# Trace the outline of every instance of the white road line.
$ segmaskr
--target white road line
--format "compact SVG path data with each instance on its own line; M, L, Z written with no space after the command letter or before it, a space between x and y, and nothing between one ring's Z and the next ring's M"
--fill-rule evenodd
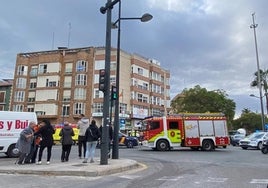
M178 181L178 180L183 178L183 176L165 176L163 177L155 180L164 181Z
M207 183L208 182L221 183L225 182L225 181L229 179L227 178L216 178L208 177Z
M268 179L252 179L250 183L253 184L268 184Z
M125 175L121 176L118 176L121 178L133 180L134 179L141 177L142 176L134 175Z

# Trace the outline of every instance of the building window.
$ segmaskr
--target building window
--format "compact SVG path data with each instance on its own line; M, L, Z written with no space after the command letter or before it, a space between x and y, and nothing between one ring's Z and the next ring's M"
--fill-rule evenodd
M44 115L47 113L44 111L37 111L35 112L37 116Z
M138 73L139 75L143 75L143 69L142 68L138 68Z
M32 107L28 107L27 110L29 112L34 112L34 108Z
M143 100L143 95L142 94L138 94L138 102L142 102Z
M75 85L81 85L85 86L87 82L86 83L87 79L87 75L83 74L79 74L77 75L76 76L75 81Z
M25 92L23 91L16 91L15 94L14 101L17 102L23 102L24 100Z
M13 111L22 112L23 112L23 110L24 106L22 105L14 105L13 107Z
M85 104L83 103L75 103L74 106L74 114L77 115L81 114L85 114Z
M66 62L65 67L65 73L72 73L72 68L73 64L70 62Z
M151 115L154 116L163 116L164 114L164 112L163 111L159 109L153 108L151 112Z
M17 71L17 75L27 75L27 66L21 65L19 65Z
M35 89L37 85L37 83L35 82L31 82L30 85L30 89Z
M55 81L49 81L49 79L46 79L46 87L56 87L57 86L57 82Z
M82 88L76 88L74 92L74 99L79 100L85 100L86 98L86 89Z
M82 60L78 61L77 60L76 67L76 71L79 72L86 72L87 70L87 62Z
M38 74L38 68L36 67L32 67L30 74L31 77L36 77Z
M62 116L69 116L70 112L70 106L68 105L63 105L62 108Z
M25 89L26 87L26 78L17 78L16 87L21 89Z
M110 84L113 84L111 85L116 84L116 78L113 74L113 76L110 76Z
M119 112L119 113L124 114L126 114L127 108L127 104L123 103L120 103L119 107L120 105Z
M47 73L47 64L40 64L39 67L39 73L42 74Z
M148 103L148 97L147 96L143 96L142 98L142 102L147 103Z
M6 92L5 91L1 91L0 94L0 103L5 103L5 96Z
M93 106L93 113L102 113L103 111L103 103L94 103Z
M100 91L99 90L95 90L95 95L94 93L95 97L93 98L100 98Z
M35 98L33 97L29 98L28 97L28 102L35 102Z
M110 64L110 70L116 70L116 62L114 61L113 60Z
M143 83L143 88L144 90L148 90L148 83Z

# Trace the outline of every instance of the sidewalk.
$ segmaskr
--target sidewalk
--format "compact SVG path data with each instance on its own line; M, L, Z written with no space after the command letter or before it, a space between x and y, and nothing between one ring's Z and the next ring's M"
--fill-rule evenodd
M113 174L142 167L142 165L135 161L130 159L109 159L107 165L100 165L100 159L95 157L95 163L82 163L82 159L74 159L68 162L52 161L48 166L44 160L42 165L31 164L27 164L23 165L14 164L15 160L6 164L0 164L0 173L17 174L34 174L38 175L59 176L88 176L93 177Z

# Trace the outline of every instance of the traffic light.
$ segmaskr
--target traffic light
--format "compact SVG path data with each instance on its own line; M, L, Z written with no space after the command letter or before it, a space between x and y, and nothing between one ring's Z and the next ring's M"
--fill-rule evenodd
M118 96L117 95L117 87L116 86L112 86L111 93L111 100L116 100Z
M105 90L105 81L106 80L105 76L106 78L105 73L105 69L100 69L99 72L99 90L104 92Z

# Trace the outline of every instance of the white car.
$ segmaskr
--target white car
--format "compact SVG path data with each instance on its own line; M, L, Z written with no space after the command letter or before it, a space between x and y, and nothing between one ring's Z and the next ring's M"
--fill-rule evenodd
M261 149L262 147L262 143L264 139L264 137L267 137L268 136L268 132L255 132L240 140L239 142L239 146L243 149L252 148Z

